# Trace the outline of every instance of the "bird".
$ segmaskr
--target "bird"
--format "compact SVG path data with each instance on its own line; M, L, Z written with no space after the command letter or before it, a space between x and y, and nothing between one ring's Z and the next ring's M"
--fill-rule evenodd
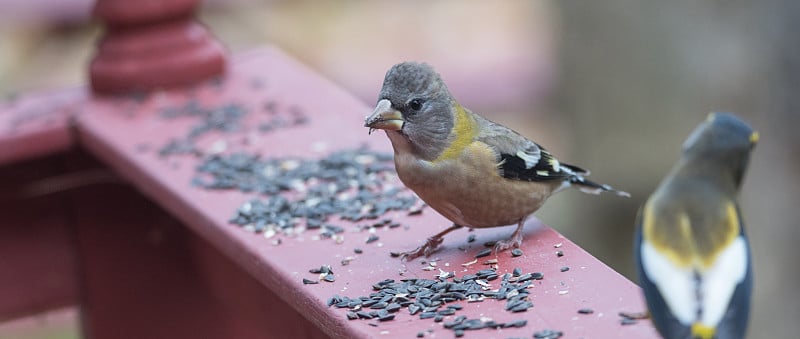
M681 157L640 209L637 215L634 242L634 253L639 279L652 320L660 334L666 339L677 338L743 338L746 332L753 278L750 250L737 198L751 153L760 135L735 115L728 113L712 113L690 135L683 144Z
M462 227L483 228L513 225L518 225L509 239L496 242L495 252L521 246L523 238L522 233L525 220L542 206L547 198L567 187L573 186L587 193L614 192L623 196L630 196L625 192L616 190L608 185L596 183L585 178L589 172L579 167L561 162L543 147L509 128L489 120L460 105L453 96L439 74L428 63L404 62L392 66L386 73L376 106L371 114L364 119L370 133L377 129L384 130L394 150L394 163L399 179L430 207L454 224L429 238L423 245L413 250L401 253L401 260L410 260L423 255L427 257L440 246L445 235Z

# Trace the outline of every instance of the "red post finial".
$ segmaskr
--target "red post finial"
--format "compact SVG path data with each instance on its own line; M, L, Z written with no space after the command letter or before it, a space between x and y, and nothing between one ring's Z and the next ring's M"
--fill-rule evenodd
M99 43L97 52L92 61L89 68L91 87L95 93L104 94L146 90L162 87L171 87L191 84L210 77L221 75L225 69L225 55L223 47L210 33L206 27L194 20L194 12L199 0L97 0L93 14L103 20L106 26L106 33Z

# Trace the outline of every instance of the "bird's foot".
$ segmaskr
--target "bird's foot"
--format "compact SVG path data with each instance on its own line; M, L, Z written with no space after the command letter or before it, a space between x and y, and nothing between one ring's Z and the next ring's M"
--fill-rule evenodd
M509 239L497 241L494 247L495 253L498 253L505 250L512 248L518 248L522 245L523 237L520 227L517 231L515 231Z
M401 253L399 258L403 261L408 261L424 255L426 257L436 251L443 241L443 237L434 236L427 239L426 243L419 247L413 250Z

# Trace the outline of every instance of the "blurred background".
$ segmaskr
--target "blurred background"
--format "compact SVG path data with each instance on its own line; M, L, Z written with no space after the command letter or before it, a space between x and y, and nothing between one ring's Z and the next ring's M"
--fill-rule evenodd
M800 1L789 0L740 1L677 1L645 2L620 0L592 1L516 1L494 2L462 1L232 1L214 0L204 2L199 18L227 45L233 55L267 44L276 45L372 106L388 67L402 60L426 61L436 67L461 103L540 142L563 160L592 170L593 178L632 193L631 199L566 192L556 196L538 213L538 217L635 282L632 254L633 221L638 208L678 158L682 141L711 110L737 113L761 133L740 198L752 246L756 276L750 337L793 338L800 332L800 266L792 249L800 239L799 181L793 176L800 173L800 135L794 130L800 121L800 46L796 36L800 29ZM0 0L0 97L3 101L31 91L86 85L86 67L102 28L90 18L92 0L36 1ZM36 320L44 330L34 332L18 323L0 324L0 337L39 338L79 338L76 318L55 313Z

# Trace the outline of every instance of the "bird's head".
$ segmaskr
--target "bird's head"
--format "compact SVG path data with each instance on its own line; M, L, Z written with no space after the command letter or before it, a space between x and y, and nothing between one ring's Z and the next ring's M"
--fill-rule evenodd
M731 113L711 113L705 122L701 123L684 142L683 149L684 157L692 161L709 163L713 165L717 171L731 171L737 186L740 184L749 161L750 153L759 139L759 134L743 121Z
M421 63L405 62L393 66L386 74L376 107L372 113L365 120L365 128L385 130L395 149L403 148L424 159L433 159L447 147L449 135L454 123L453 109L455 104L444 82L431 66Z

